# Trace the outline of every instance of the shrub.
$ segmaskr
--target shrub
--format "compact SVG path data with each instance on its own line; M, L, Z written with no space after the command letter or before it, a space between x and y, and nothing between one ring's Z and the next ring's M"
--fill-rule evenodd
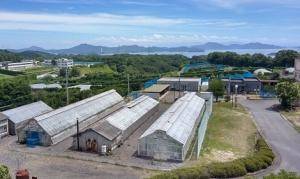
M3 165L0 165L0 178L3 179L11 179L11 178L8 167Z
M214 178L225 178L234 177L243 176L247 174L247 171L244 164L238 160L234 160L234 161L222 163L214 163L209 165L208 168L210 176Z
M179 179L179 178L175 173L171 172L166 172L168 173L164 173L151 177L151 179Z
M282 170L277 174L273 174L273 173L269 175L264 177L264 179L300 179L300 176L296 175L298 174L294 172L288 172L284 170Z
M200 167L198 168L195 167L191 168L184 168L175 170L174 173L178 175L177 176L181 179L208 179L209 177L208 173L206 169L207 168Z

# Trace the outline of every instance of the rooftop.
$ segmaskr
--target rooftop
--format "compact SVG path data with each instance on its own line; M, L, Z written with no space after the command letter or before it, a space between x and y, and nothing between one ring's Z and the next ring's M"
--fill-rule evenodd
M140 138L147 136L157 131L162 131L166 132L166 134L182 144L185 145L189 138L197 121L198 120L205 103L205 100L196 95L193 91L192 93L187 93L182 97L177 100L169 109L150 126Z
M8 119L8 116L4 115L5 114L0 113L0 121L3 120Z
M150 87L143 90L143 92L152 93L159 93L163 91L169 87L169 85L165 84L155 84Z
M180 77L180 81L191 82L200 82L201 80L201 78L192 78ZM159 81L179 81L179 77L163 77L158 80Z
M153 108L159 104L159 102L147 96L142 96L126 104L126 106L109 116L105 119L107 121L112 125L119 129L124 131L148 112L153 109Z
M112 140L114 139L121 134L121 130L112 125L108 122L106 120L102 120L100 121L94 125L92 126L91 130L92 130L108 139L108 140Z
M43 102L41 101L39 101L37 102L25 105L12 109L4 111L2 113L9 117L9 118L12 122L17 123L27 120L45 113L52 111L53 109Z
M111 90L83 100L69 105L58 109L40 116L34 118L42 128L51 136L58 134L67 129L71 127L76 125L76 121L82 122L91 117L123 101L123 99L115 90Z

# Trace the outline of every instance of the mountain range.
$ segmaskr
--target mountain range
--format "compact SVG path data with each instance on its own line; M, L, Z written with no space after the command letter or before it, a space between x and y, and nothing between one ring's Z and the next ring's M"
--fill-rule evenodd
M112 47L102 46L98 46L86 44L81 44L70 48L64 49L44 49L40 47L34 46L28 48L18 49L8 49L9 51L14 52L20 52L33 51L49 53L56 54L80 54L84 55L91 54L105 54L128 53L143 53L166 52L202 52L206 50L221 50L244 49L279 49L283 47L274 45L259 43L235 44L226 45L219 43L213 42L209 42L201 45L188 46L170 47L147 47L135 45L124 46Z

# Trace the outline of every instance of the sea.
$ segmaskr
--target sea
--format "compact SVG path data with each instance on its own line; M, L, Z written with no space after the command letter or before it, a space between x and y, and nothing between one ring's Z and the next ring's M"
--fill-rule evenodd
M132 54L151 55L157 54L160 55L169 55L180 54L189 57L189 58L193 56L206 55L213 52L227 52L225 51L235 52L239 54L251 54L260 53L269 56L274 56L275 54L276 53L281 50L285 50L287 49L294 50L299 52L300 49L292 48L285 48L281 49L239 49L221 50L206 50L202 52L154 52L146 53L148 52L142 53L129 53Z

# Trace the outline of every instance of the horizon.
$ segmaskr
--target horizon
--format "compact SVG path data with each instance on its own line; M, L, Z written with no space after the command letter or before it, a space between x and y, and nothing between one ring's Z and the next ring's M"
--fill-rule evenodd
M298 40L300 36L298 32L300 28L299 21L300 11L300 3L296 0L288 0L283 2L279 0L209 0L205 1L199 0L191 0L187 1L179 0L172 1L168 0L163 2L156 0L147 1L143 0L118 0L111 2L107 0L92 0L88 1L78 0L17 0L13 1L3 0L0 4L0 37L0 49L17 49L35 46L47 49L56 49L69 48L81 44L114 47L125 45L153 46L164 47L190 46L213 42L224 44L231 44L236 43L241 44L257 42L285 47L300 47Z

